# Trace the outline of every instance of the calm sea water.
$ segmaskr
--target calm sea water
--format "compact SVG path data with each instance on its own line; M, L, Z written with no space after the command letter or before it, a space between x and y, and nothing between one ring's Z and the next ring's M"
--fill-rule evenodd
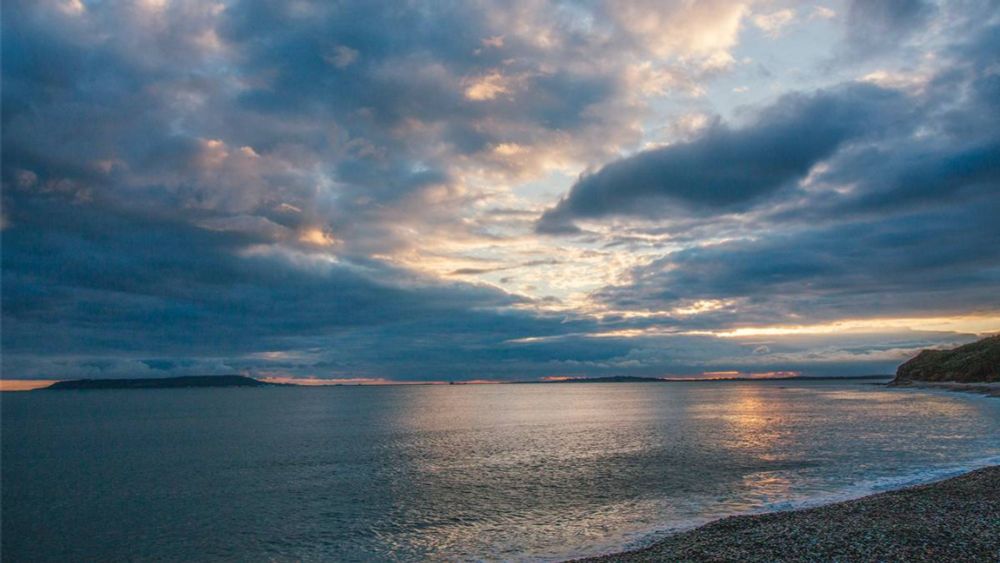
M883 389L868 385L818 382L538 385L148 390L4 393L2 399L2 554L5 561L162 559L175 560L368 560L561 558L639 544L667 531L728 514L798 506L945 476L966 467L1000 462L1000 400L944 393Z

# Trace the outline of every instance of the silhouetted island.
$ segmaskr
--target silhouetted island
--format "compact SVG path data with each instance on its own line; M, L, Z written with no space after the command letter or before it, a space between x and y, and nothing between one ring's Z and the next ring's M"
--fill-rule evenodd
M224 375L220 376L185 376L162 378L102 379L86 379L59 381L40 390L79 390L102 389L141 389L164 388L215 387L256 387L273 386L277 384L262 381L248 377L236 375Z
M991 383L1000 382L1000 334L982 339L976 342L948 350L923 350L915 357L899 366L893 385L904 385L917 382L963 383Z

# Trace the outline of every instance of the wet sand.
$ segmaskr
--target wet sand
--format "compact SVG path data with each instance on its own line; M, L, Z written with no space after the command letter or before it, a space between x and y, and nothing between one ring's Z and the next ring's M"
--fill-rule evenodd
M992 466L943 481L804 510L725 518L689 531L676 534L644 549L581 560L595 562L670 561L750 561L754 562L789 561L983 561L1000 562L1000 466Z

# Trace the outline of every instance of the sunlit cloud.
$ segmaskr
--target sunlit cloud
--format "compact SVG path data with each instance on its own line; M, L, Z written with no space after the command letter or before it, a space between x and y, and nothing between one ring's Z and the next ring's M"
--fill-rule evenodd
M829 7L823 6L815 6L810 16L814 18L827 19L831 19L837 17L837 12Z
M778 11L766 14L757 14L752 17L753 24L770 37L777 37L782 33L783 29L792 23L795 18L795 12L790 9L784 9Z
M485 75L475 78L467 79L463 81L465 97L471 100L478 101L483 101L492 100L500 96L506 96L512 94L512 88L511 79L503 75L498 71L493 71Z
M877 70L864 75L860 80L872 83L887 88L891 88L903 90L914 94L918 94L923 92L933 77L930 73L918 71L916 72L891 72L883 70Z
M686 2L661 3L642 0L631 0L627 2L615 2L610 11L617 22L641 41L643 45L658 56L711 57L725 52L736 44L742 19L749 9L746 3L723 0L714 0L694 3Z
M320 247L326 247L334 245L338 242L331 234L324 230L319 228L308 228L300 233L298 239L301 242Z
M80 0L64 0L57 3L59 10L65 14L74 16L83 14L86 10L86 5Z

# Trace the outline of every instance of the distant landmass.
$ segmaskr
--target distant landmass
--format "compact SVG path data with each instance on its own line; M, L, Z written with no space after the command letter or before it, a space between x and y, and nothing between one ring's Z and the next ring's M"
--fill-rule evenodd
M582 378L575 378L548 380L542 381L542 383L606 383L647 382L664 382L663 379L651 377L625 376L602 376L604 377Z
M544 380L536 383L558 384L565 383L643 383L647 382L668 383L709 382L754 381L784 381L788 380L807 381L832 380L860 380L889 379L893 375L881 374L871 374L873 375L849 376L785 376L761 378L735 376L731 377L718 378L664 378L629 376L611 376L587 378L586 377Z
M239 375L224 375L222 376L185 376L162 378L102 379L86 379L59 381L40 390L79 390L102 389L141 389L164 388L213 387L258 387L279 385Z
M677 378L663 380L670 383L687 382L730 382L734 381L738 382L743 381L751 382L772 381L836 381L859 380L881 380L893 378L891 374L870 374L866 375L834 376L799 376L793 375L769 377L750 377L746 376L724 377L719 377L699 379L695 378L687 379Z
M899 366L896 376L892 383L899 385L916 382L992 383L1000 381L1000 334L949 350L923 350L915 357Z

